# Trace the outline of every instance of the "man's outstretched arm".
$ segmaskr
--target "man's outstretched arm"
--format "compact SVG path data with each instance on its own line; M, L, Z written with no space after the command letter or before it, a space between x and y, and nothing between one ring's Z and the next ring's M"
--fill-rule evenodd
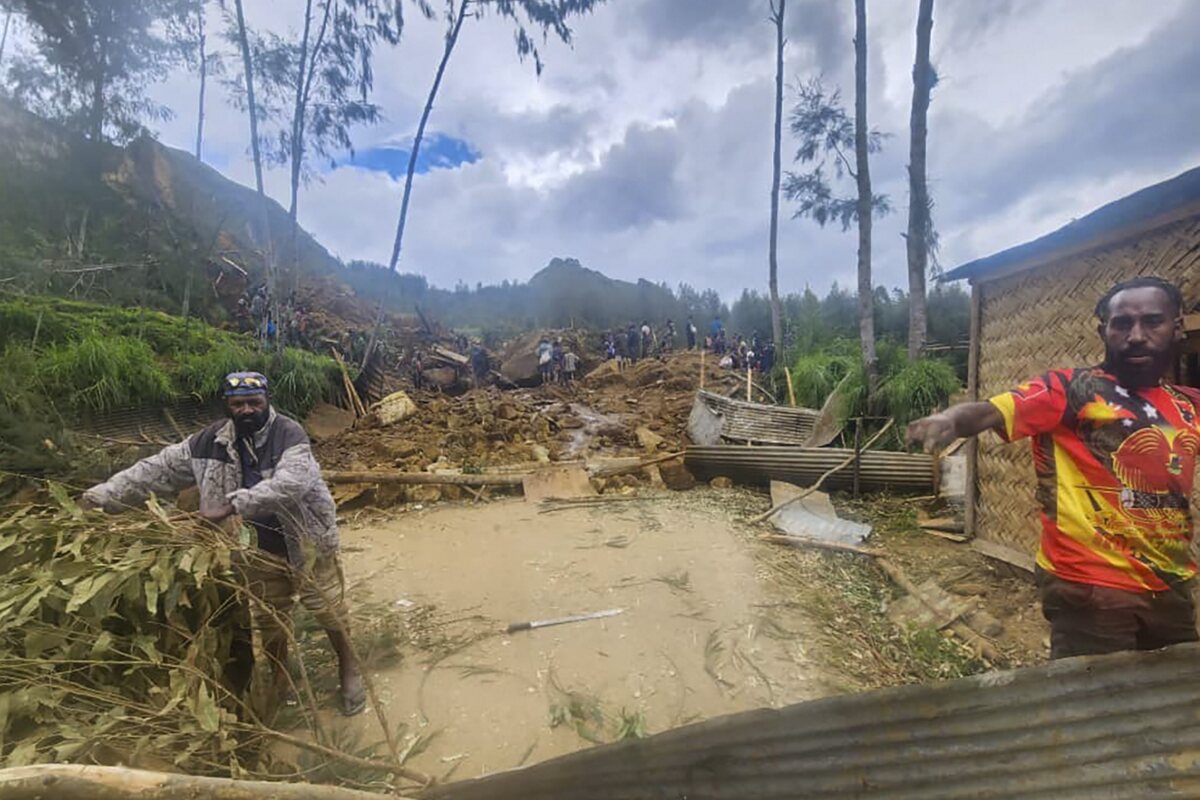
M153 493L175 492L195 484L195 478L191 468L190 439L169 446L153 456L143 459L127 469L116 474L107 481L87 490L79 501L84 509L102 508L110 512L117 512L142 503Z
M928 453L940 451L958 438L970 438L990 429L1002 434L1005 424L1003 415L991 402L971 402L953 406L945 411L912 422L907 428L906 439L909 446L918 446Z

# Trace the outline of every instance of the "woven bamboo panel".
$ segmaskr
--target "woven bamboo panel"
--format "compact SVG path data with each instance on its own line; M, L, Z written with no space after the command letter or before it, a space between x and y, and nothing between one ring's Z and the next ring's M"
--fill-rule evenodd
M1178 283L1189 307L1200 301L1200 218L1192 218L1150 233L1123 245L1075 256L981 284L982 298L979 364L979 395L982 400L1053 368L1093 365L1104 357L1093 311L1096 302L1114 283L1139 275L1155 275ZM991 435L980 438L978 454L978 480L977 535L1030 553L1037 548L1040 535L1034 491L1035 481L1028 443L1006 445Z

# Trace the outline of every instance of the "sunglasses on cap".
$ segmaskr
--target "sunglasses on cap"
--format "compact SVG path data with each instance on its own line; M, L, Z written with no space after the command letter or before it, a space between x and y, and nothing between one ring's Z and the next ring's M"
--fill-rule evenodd
M225 384L226 388L243 388L266 389L268 384L264 379L252 376L234 376L226 379Z

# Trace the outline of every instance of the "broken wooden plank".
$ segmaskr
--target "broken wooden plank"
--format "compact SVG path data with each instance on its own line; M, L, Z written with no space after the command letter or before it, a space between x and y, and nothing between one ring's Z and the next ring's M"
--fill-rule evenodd
M1020 551L992 540L977 537L972 540L971 545L973 549L985 556L1005 563L1015 567L1032 576L1035 571L1036 562L1033 556L1025 552Z

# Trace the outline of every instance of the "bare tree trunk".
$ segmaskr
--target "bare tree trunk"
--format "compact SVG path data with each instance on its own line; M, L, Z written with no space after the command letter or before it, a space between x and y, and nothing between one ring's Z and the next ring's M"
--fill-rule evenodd
M771 19L776 28L776 77L773 164L769 251L769 282L773 340L777 348L782 348L782 312L778 289L778 267L777 254L779 199L781 176L781 137L783 98L784 38L784 24L786 0L778 0L778 5L771 3Z
M304 127L307 104L307 90L310 73L309 58L309 49L312 15L312 0L306 0L304 22L296 84L295 100L292 124L289 219L290 223L290 246L292 254L292 290L298 289L299 279L298 227L298 194L304 154ZM326 0L325 9L325 20L327 23L332 0ZM312 61L314 68L317 58L316 48L313 48Z
M428 95L414 138L408 161L400 213L392 252L389 264L389 272L395 272L399 262L420 145L447 65L457 41L471 0L460 0L460 5L446 36L443 55L435 73L435 78ZM361 366L365 367L375 347L383 317L386 293L380 299L377 310L375 325L366 349Z
M913 71L913 93L910 122L909 209L907 232L907 254L909 285L909 321L908 356L911 361L919 357L926 342L927 328L926 295L926 275L928 270L929 218L930 208L926 172L927 117L931 91L932 73L930 58L933 0L919 0L916 53Z
M202 147L205 112L205 101L207 66L204 5L204 0L197 0L198 39L199 53L199 73L200 81L195 154L196 160L202 160Z
M389 263L389 270L395 272L400 256L407 215L418 156L425 129L448 62L455 46L471 0L460 0L460 5L451 27L447 33L443 55L436 71L435 78L428 95L410 151L399 219L392 254Z
M2 35L0 33L0 65L2 65L4 53L8 37L13 10L11 8L6 12Z
M261 151L260 153L257 122L257 106L255 100L252 67L252 62L244 16L242 0L235 0L238 35L243 64L250 129L251 148L255 172L256 186L260 201L265 239L265 264L268 292L272 304L276 301L275 291L274 247L270 227L270 212L264 187Z
M257 109L254 92L252 70L252 63L244 17L242 0L235 0L236 16L238 27L238 35L243 64L250 129L251 147L255 172L256 186L258 193L265 198L261 158L257 126Z
M867 106L867 55L866 0L855 0L855 143L858 198L857 209L859 239L858 256L858 282L861 348L867 380L868 399L873 395L878 383L878 371L876 362L871 254L871 240L873 201L869 169Z
M96 145L95 150L98 161L96 169L99 169L100 143L103 137L103 131L106 114L106 104L105 95L108 67L108 29L111 24L111 16L98 25L99 49L96 68L92 78L92 88L90 128L90 135L92 142ZM100 10L99 14L105 14L106 10Z

